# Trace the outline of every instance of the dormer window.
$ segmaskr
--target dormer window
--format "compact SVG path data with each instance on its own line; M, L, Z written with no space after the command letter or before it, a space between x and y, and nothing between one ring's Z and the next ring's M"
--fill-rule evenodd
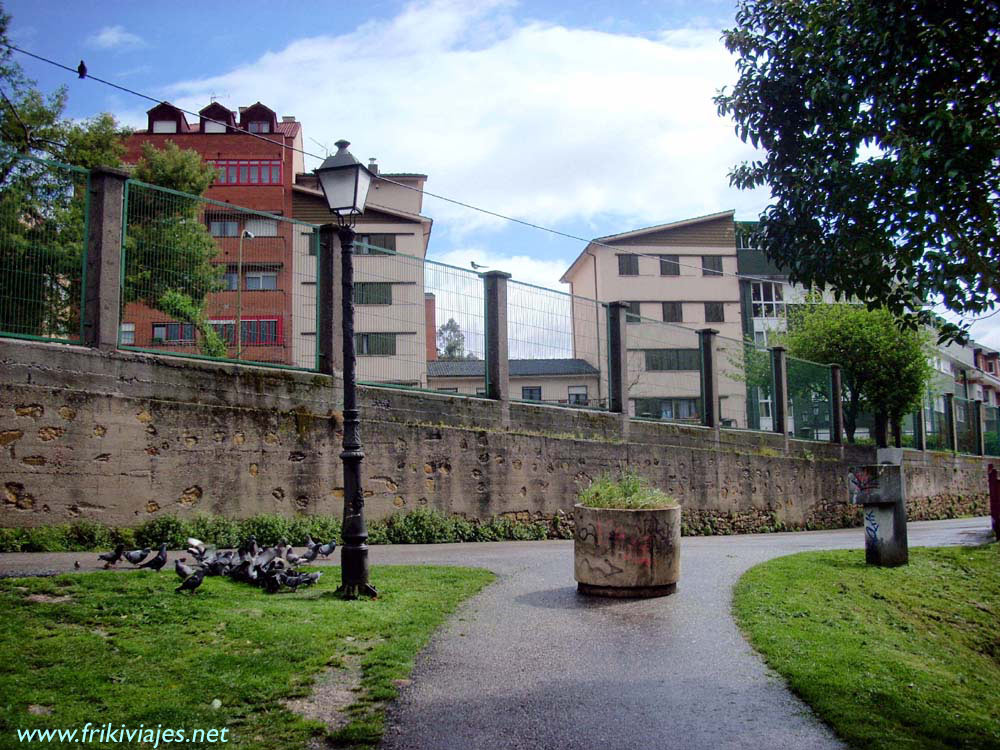
M248 126L248 131L251 133L259 133L263 134L270 133L270 122L263 120L250 120Z
M227 133L227 127L225 123L209 120L205 120L203 124L203 132L208 133Z
M152 124L152 133L177 133L177 124L176 120L154 120Z

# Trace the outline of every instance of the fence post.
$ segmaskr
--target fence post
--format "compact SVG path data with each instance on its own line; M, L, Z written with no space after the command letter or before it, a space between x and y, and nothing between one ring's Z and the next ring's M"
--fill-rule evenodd
M925 411L925 403L922 397L921 401L915 416L914 429L914 449L921 451L926 451L926 434Z
M609 410L613 413L627 414L627 394L626 390L627 372L627 354L626 311L630 308L626 302L611 302L608 307L609 325Z
M842 444L843 440L843 412L842 379L841 366L833 363L830 367L831 379L831 424L830 443Z
M954 452L958 451L957 438L957 434L956 417L954 405L954 393L944 393L945 405L945 425L948 449Z
M83 344L103 350L114 350L118 344L122 294L123 215L125 184L129 174L123 170L97 166L90 173L90 204L85 269L86 273L83 318Z
M718 378L718 369L716 359L716 340L717 330L710 328L698 330L702 366L701 371L702 425L717 429L720 425Z
M974 402L975 447L975 455L981 456L985 455L985 407L984 402L980 399L976 399Z
M340 263L340 246L337 237L337 224L329 223L319 227L319 237L316 298L317 310L317 328L316 337L318 369L320 373L331 375L336 371L343 369L342 336L342 290L336 279L336 271Z
M788 395L787 390L787 360L785 347L771 347L772 368L774 383L774 401L772 409L773 419L773 431L783 435L787 436Z
M489 271L481 275L484 281L485 304L486 366L486 394L488 398L503 401L509 401L509 364L508 331L507 281L512 275L499 271Z

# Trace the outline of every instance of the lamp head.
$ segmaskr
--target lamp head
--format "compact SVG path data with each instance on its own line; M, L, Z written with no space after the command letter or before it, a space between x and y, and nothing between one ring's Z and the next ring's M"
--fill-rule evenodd
M338 149L335 154L326 158L320 167L313 171L317 176L331 213L336 214L340 223L351 221L359 214L363 213L373 173L346 149L351 144L345 140L335 142Z

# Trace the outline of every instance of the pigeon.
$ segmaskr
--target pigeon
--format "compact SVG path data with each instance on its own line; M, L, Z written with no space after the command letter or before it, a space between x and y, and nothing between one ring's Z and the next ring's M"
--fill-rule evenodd
M114 565L121 560L124 552L125 544L118 544L114 550L100 555L97 557L101 560L105 562L105 569L106 569Z
M311 549L317 546L317 544L311 537L311 535L307 534L306 539L306 545L307 549Z
M326 544L319 546L319 553L321 556L326 557L333 553L337 546L335 541L332 541Z
M175 592L188 591L194 594L196 589L200 586L205 575L205 569L199 569L183 581L175 590Z
M196 559L202 562L206 553L206 545L198 539L192 537L187 539L187 552L191 554Z
M75 561L74 564L74 568L78 570L81 568L81 565L79 561Z
M306 563L314 561L319 553L320 545L315 545L310 547L300 556L298 558L298 563Z
M295 574L285 574L282 580L283 583L294 591L300 586L310 586L317 582L321 575L320 571L315 573Z
M82 59L81 60L77 69L78 75L80 79L86 78L87 74L87 67Z
M291 565L296 566L302 561L302 558L294 553L291 547L286 550L285 558Z
M141 550L134 550L125 552L124 555L125 559L132 564L138 566L149 555L151 550L148 548L144 548Z
M162 543L156 556L139 566L141 568L148 568L158 572L165 564L167 560L166 543Z
M186 579L193 575L195 571L192 567L185 564L186 558L182 557L175 560L175 571L182 580Z

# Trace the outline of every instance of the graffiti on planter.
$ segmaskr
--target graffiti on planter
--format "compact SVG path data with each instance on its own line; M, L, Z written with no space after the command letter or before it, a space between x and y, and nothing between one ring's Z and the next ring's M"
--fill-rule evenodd
M853 504L861 504L870 500L872 494L876 494L879 487L879 479L867 467L856 467L849 470L848 481L849 479L849 502Z
M578 541L585 542L591 541L598 551L606 554L605 560L618 559L628 563L648 568L652 567L654 557L665 557L673 554L674 543L669 525L660 523L659 519L652 517L643 520L638 529L625 530L613 524L601 523L583 525L579 523L576 528L576 537Z
M874 510L869 510L864 514L865 524L865 531L867 539L873 544L878 542L878 534L879 524L876 519Z

